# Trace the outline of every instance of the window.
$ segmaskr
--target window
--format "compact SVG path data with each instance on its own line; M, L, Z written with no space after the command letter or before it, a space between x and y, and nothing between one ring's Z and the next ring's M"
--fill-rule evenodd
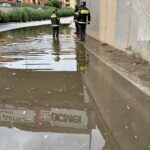
M66 4L66 7L70 7L70 4Z

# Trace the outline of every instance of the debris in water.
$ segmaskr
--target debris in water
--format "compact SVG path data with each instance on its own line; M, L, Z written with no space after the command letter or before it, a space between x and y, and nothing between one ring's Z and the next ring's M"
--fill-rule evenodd
M135 135L134 138L137 139L139 137Z
M26 114L26 111L23 111L23 114Z
M12 75L16 75L16 73L12 73Z
M37 124L41 126L43 124L40 122Z
M48 137L48 135L46 135L45 134L44 139L47 139Z
M130 107L128 106L125 107L129 110L130 110Z
M57 55L58 56L54 56L53 59L53 60L58 62L60 59L61 58Z
M80 96L83 96L85 94L83 93L79 93Z

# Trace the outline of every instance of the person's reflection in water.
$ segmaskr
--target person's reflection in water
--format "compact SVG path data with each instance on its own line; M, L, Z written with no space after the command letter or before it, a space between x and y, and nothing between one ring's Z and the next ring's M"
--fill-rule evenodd
M55 53L54 54L54 58L53 56L54 61L59 62L60 60L60 43L59 38L53 38L53 44L52 42L53 49Z
M82 44L78 43L76 43L77 47L76 45L76 53L77 67L78 71L82 72L80 73L85 73L87 71L89 62L89 54L86 54L85 48Z

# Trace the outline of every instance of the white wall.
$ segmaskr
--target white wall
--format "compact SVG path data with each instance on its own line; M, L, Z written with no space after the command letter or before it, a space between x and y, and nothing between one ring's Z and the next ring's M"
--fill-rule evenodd
M139 54L146 60L150 62L150 0L116 0L110 1L112 0L87 0L87 7L90 9L91 13L92 21L91 23L88 27L87 33L94 38L113 46L119 49L124 50L128 47L131 46L134 52Z

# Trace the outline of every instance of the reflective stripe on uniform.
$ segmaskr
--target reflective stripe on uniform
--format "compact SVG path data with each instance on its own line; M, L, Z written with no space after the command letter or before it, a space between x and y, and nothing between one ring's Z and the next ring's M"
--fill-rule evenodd
M80 21L77 23L82 24L86 24L86 22L82 22Z
M51 17L52 18L56 18L57 17L56 14L52 14Z
M77 22L78 22L76 18L74 21Z
M81 14L89 14L89 11L87 10L81 10Z
M58 26L60 25L54 24L50 25L53 26Z

